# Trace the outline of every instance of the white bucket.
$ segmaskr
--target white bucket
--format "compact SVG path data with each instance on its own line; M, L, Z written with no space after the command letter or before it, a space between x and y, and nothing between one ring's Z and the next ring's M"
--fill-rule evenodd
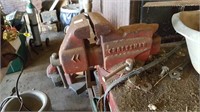
M22 97L24 105L29 109L32 111L39 111L37 112L47 111L51 109L51 105L49 99L46 94L40 91L34 90L30 91L22 92L24 93L20 94L20 97ZM10 100L6 103L2 109L2 112L7 111L19 111L20 105L21 104L18 99L17 96L12 96ZM28 111L24 108L22 108L22 111Z
M200 74L200 22L200 10L195 10L197 11L185 11L177 13L172 16L172 24L174 28L176 31L177 32L182 35L186 38L187 47L189 52L189 54L192 64L196 71Z
M62 6L60 10L61 12L72 13L79 13L80 12L79 5L77 4L69 4L65 6Z

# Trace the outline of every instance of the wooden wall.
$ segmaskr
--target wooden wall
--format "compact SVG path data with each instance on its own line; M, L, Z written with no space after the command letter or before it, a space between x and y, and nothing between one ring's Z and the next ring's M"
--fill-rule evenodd
M139 22L139 7L140 9L139 1L127 0L93 0L92 12L93 11L101 13L108 21L109 21L116 27L127 25L134 23Z
M123 25L127 25L129 24L130 10L130 0L103 0L103 11L102 9L103 13L103 16L107 18L105 19L109 19L107 20L109 21L116 27L122 26Z

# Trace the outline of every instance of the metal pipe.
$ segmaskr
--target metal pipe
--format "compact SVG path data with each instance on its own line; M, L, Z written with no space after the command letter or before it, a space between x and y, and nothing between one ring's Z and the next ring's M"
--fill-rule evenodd
M64 72L61 66L56 66L56 67L58 71L60 76L63 83L64 88L67 88L67 84L64 74Z

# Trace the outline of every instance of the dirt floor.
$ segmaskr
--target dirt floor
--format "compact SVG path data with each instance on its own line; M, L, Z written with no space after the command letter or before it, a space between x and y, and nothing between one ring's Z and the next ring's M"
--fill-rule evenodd
M164 66L168 66L170 71L171 70L178 65L182 63L186 60L188 54L187 51L186 47L182 47L181 50L172 56L168 59L152 68L144 72L143 72L134 78L135 77L133 77L128 80L123 84L120 85L112 90L113 95L116 100L118 107L119 111L151 111L148 107L149 104L152 104L157 108L156 111L187 111L185 112L194 111L200 111L199 94L200 89L199 86L199 75L194 69L192 66L191 62L188 63L183 70L183 72L181 76L180 75L180 80L173 79L168 75L155 86L153 85L161 78L159 75L161 72L161 67ZM149 91L145 92L146 91L141 90L141 84L145 85L146 82L151 83L152 87ZM164 53L170 51L171 48L170 48L161 49L161 53L158 55L153 58L163 56Z

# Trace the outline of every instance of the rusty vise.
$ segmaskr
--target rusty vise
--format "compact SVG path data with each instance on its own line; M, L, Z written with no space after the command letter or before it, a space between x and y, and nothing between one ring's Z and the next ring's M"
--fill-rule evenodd
M147 24L143 23L130 25L121 27L117 29L110 24L103 16L94 12L84 14L80 14L74 17L67 31L64 39L60 47L59 52L59 57L60 63L64 71L66 78L68 84L72 84L74 82L68 78L72 78L74 73L85 71L92 67L97 67L102 70L104 70L107 74L113 72L113 67L124 62L127 59L139 60L144 62L148 59L150 55L158 53L160 49L160 37L154 34L158 28L158 24Z

